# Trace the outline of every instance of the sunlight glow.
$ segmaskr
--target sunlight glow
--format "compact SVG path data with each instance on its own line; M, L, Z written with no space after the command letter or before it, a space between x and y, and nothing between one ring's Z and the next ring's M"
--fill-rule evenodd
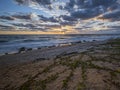
M65 34L63 32L59 31L54 31L48 32L36 31L0 31L0 34Z

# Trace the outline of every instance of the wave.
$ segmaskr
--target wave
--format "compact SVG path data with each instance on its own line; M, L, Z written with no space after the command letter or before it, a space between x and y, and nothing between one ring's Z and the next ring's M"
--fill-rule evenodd
M21 41L23 42L40 42L49 41L51 39L46 38L48 39L25 39Z
M9 42L9 40L0 40L0 43Z

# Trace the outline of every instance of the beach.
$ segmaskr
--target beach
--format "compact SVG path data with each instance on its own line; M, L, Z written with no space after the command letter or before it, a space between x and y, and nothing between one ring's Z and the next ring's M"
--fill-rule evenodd
M48 47L44 48L36 49L34 50L24 51L17 53L9 54L0 56L0 90L119 90L120 86L120 39L110 39L108 40L97 41L95 40L90 42L86 42L80 43L82 42L77 42L73 44L69 44L65 45Z
M120 0L0 0L0 90L120 90Z

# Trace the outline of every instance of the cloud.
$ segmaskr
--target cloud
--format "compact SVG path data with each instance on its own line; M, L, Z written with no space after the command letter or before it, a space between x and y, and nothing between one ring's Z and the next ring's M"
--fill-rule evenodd
M116 2L118 0L86 0L89 1L89 6L90 4L94 7L95 6L97 6L101 5L108 6ZM92 1L92 2L91 3L91 1Z
M17 23L18 24L13 24L14 26L25 27L30 27L31 28L36 26L33 24L29 24Z
M69 20L72 18L79 18L83 19L90 18L97 16L106 12L107 12L108 8L110 10L116 9L119 5L117 2L117 0L68 0L64 1L60 0L15 0L17 3L28 6L32 8L41 10L51 15L51 17L53 16L60 17L60 16L64 18L62 19L66 19L67 18ZM70 19L70 14L71 16L71 17ZM56 21L55 18L54 21Z
M12 15L12 17L14 17L18 19L31 19L31 16L29 15Z
M89 18L93 16L92 14L95 13L88 9L81 9L83 10L76 11L71 13L71 17L72 16L75 18Z
M0 16L0 19L10 20L14 20L16 18L9 16Z
M108 6L116 2L118 0L71 0L67 3L66 4L65 8L71 10L71 9L75 9L75 5L77 8L77 9L84 8L90 8L97 7L102 5L103 6Z
M20 23L16 23L18 24L11 24L14 26L18 28L19 29L26 29L32 31L30 30L36 31L34 30L46 31L48 29L43 26L45 25L37 25L30 23L26 24Z
M10 27L5 25L0 25L0 27L4 28L5 26L5 28L8 27Z
M77 19L72 17L73 16L62 15L58 18L68 21L77 21Z
M37 0L35 1L41 4L45 4L46 5L51 4L51 0Z
M19 4L17 5L26 6L27 6L33 9L37 9L38 11L36 14L35 12L29 13L13 14L4 16L0 16L0 20L1 18L4 22L2 23L7 23L8 25L12 25L17 28L22 28L23 26L23 29L38 30L45 31L50 30L54 28L59 28L60 30L62 26L71 26L76 30L84 30L95 29L97 30L101 28L106 27L105 25L110 26L106 24L109 23L111 19L114 19L114 23L115 22L120 20L120 0L13 0ZM44 12L46 13L42 15L40 15L41 11ZM109 20L107 21L104 20L104 23L102 20L105 19ZM98 29L94 28L97 26ZM0 27L2 27L1 25Z
M1 24L0 27L0 29L4 30L8 30L15 29L15 27L14 26L4 25Z
M69 11L71 15L72 16L76 18L86 19L95 17L109 11L110 9L111 11L118 8L119 4L115 2L118 0L83 0L85 1L81 0L80 0L81 2L79 5L75 3L79 2L78 1L78 0L76 2L74 0L71 0L75 2L72 3L73 2L69 2L71 3L69 7ZM76 4L77 6L77 8L74 8L74 7ZM71 4L74 4L74 5L71 5Z
M60 25L65 26L69 25L72 26L76 23L74 22L64 21L66 22L60 22Z
M23 4L24 2L24 0L14 0L19 4Z
M35 2L39 4L42 4L47 5L51 4L51 1L53 0L14 0L19 4L26 4L31 2Z
M16 28L17 29L24 29L28 30L26 29L34 30L38 30L45 31L53 27L54 28L55 26L55 28L59 26L60 25L57 20L56 18L52 17L50 17L48 18L41 15L38 15L34 13L29 13L25 14L17 14L6 16L2 15L1 17L0 15L0 19L2 19L0 25L0 29L7 29L5 28L10 27L12 26ZM11 19L12 18L14 19Z
M64 12L60 9L63 9L65 5L65 1L59 0L13 0L16 2L20 5L22 5L30 7L34 9L42 10L43 11L49 14L50 15L56 15L57 16L62 14L66 14L66 13L65 9ZM65 0L67 1L69 0Z
M35 9L47 10L45 12L47 11L49 13L51 12L52 14L53 11L58 12L56 11L64 10L63 14L64 13L69 12L67 13L72 13L73 10L75 13L76 9L78 11L81 9L89 9L89 11L96 7L102 6L100 7L106 7L106 8L114 4L115 3L117 3L117 0L64 0L66 1L58 0L14 0L18 3L24 5L29 6Z
M111 12L108 12L98 17L98 19L116 19L114 18L120 19L120 10L115 10Z

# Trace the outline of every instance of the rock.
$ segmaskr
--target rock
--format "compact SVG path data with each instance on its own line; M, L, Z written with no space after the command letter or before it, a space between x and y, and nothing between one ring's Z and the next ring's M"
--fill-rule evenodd
M20 53L26 50L25 47L21 47L21 49L20 47L18 52Z
M27 51L31 51L32 49L33 48L28 48Z

